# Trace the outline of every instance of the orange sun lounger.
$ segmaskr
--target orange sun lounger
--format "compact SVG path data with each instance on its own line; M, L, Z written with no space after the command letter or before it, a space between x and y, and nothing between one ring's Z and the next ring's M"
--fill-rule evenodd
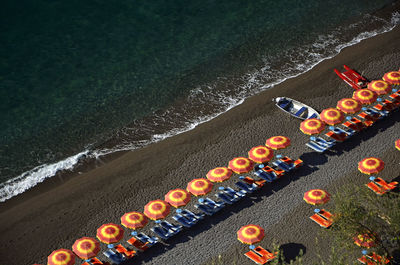
M256 247L256 248L245 253L244 255L253 261L258 264L266 264L266 263L271 261L276 258L277 253L274 254L266 250L260 246Z
M358 116L364 119L364 124L367 126L371 126L373 124L379 119L379 115L373 115L373 116L368 114L364 112L360 113L359 112Z
M303 160L299 159L295 160L295 161L292 159L286 156L285 156L280 159L280 160L288 164L294 164L295 168L298 168L303 165Z
M131 238L126 242L133 246L137 248L138 250L143 251L147 250L149 247L147 245L148 243L147 242L145 243L141 242L141 241L134 237Z
M249 184L253 184L253 183L260 187L261 187L265 184L266 180L256 180L250 177L246 177L242 179L244 180L242 181L244 181Z
M323 209L322 209L317 213L316 213L309 218L314 221L322 227L324 228L328 228L333 224L332 215L331 213Z
M377 194L380 195L382 195L389 191L390 191L396 188L398 184L398 182L394 182L388 183L382 179L380 178L375 178L375 179L370 182L371 183L366 184L366 186Z
M125 248L125 247L120 244L119 244L115 246L115 250L126 257L127 258L129 259L135 256L136 255L136 251L134 250L129 250Z
M270 173L274 172L276 174L277 178L280 178L285 172L284 170L276 169L273 168L269 166L266 166L261 169L268 173Z
M347 135L344 133L342 133L338 134L332 131L329 131L329 132L325 134L328 137L335 140L335 141L342 142L347 138Z
M91 259L90 258L90 263L86 262L81 265L109 265L111 264L107 262L103 262L98 259L95 257Z
M388 258L377 255L374 251L372 254L368 254L363 256L360 258L358 258L358 261L363 264L370 265L374 265L387 264L391 261Z

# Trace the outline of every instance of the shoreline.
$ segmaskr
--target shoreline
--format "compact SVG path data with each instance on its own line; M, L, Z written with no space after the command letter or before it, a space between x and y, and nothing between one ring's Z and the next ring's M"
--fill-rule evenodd
M330 106L340 98L349 96L352 89L348 86L333 73L333 68L341 69L344 63L360 72L368 68L364 75L371 79L381 78L381 72L399 69L398 61L380 65L380 69L371 65L371 61L399 52L400 36L400 27L396 26L392 31L376 36L344 49L336 56L322 62L309 71L245 100L242 104L208 122L202 124L192 130L122 155L103 165L78 176L71 177L61 184L38 185L36 191L28 192L7 201L0 208L1 232L4 237L1 243L2 249L15 249L22 246L22 239L31 242L38 236L42 238L41 242L32 247L26 257L20 257L19 263L11 259L14 253L10 252L0 258L6 264L21 264L39 262L53 250L62 247L69 248L77 237L95 235L95 229L104 222L117 222L124 212L131 210L141 210L147 201L163 197L170 188L183 187L190 179L203 176L213 167L227 164L232 157L246 154L252 146L263 143L266 138L278 134L289 135L296 144L288 150L288 155L296 157L303 153L305 148L303 143L307 137L297 130L298 124L280 113L271 102L271 98L278 96L286 96L293 97L320 110L325 107ZM310 87L310 82L315 85L315 89L309 89L299 92L302 87ZM398 67L392 70L393 64ZM254 127L261 124L265 127ZM268 126L269 122L275 126ZM368 58L363 57L368 53Z

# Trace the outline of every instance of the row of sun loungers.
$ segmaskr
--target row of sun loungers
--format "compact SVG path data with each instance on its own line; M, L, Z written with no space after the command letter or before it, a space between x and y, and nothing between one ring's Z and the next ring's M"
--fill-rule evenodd
M398 91L389 96L390 99L381 100L379 103L369 108L363 108L361 113L358 114L357 117L349 117L346 122L342 123L335 127L330 125L329 130L325 135L327 139L320 137L311 136L309 142L306 143L306 147L307 146L315 151L322 153L331 148L338 142L342 142L348 139L355 134L363 130L368 127L372 126L377 121L389 115L390 112L396 110L400 107L400 91Z

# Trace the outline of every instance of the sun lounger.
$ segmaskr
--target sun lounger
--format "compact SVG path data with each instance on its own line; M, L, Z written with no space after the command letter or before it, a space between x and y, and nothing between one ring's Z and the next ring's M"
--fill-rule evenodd
M330 138L338 142L342 142L347 139L348 135L344 133L337 133L331 130L332 131L327 132L325 135Z
M111 264L107 262L103 262L98 259L99 258L93 257L95 258L92 258L88 261L83 263L82 265L109 265Z
M244 192L247 193L251 193L258 189L258 186L255 184L248 184L244 182L240 181L239 181L234 184Z
M236 196L231 196L224 192L221 191L214 195L223 201L224 203L229 204L230 204L230 205L239 200L240 200L240 197Z
M197 223L197 219L191 220L184 216L180 214L177 214L172 217L172 218L178 222L183 226L189 228L196 224Z
M387 111L391 112L392 111L400 106L400 102L398 101L393 101L386 99L379 103L373 106L373 108L379 111Z
M252 178L247 176L247 177L242 178L242 180L248 184L254 184L258 186L258 187L262 187L265 183L266 181L262 179L263 180L256 180Z
M280 178L285 172L284 170L279 169L275 169L267 165L265 166L261 169L267 173L271 173L274 174L276 178Z
M310 219L314 221L322 227L324 228L328 228L332 225L333 221L332 218L332 214L327 211L323 209L320 210L315 213L315 214L310 217Z
M382 110L380 111L376 109L372 108L369 108L365 110L365 114L366 113L374 117L378 117L378 119L381 119L387 116L388 116L389 112L390 111L385 110Z
M117 252L123 255L128 259L129 259L135 256L136 255L136 251L135 250L131 250L124 247L123 245L119 244L114 247Z
M325 152L329 148L321 146L318 144L312 141L310 141L306 143L306 147L307 146L317 152L321 153Z
M212 207L218 211L224 207L225 205L224 203L219 201L215 201L207 197L205 198L204 199L204 204L209 205L211 207Z
M339 127L335 127L331 126L329 128L336 133L343 133L347 135L347 139L348 138L355 134L356 131L351 129L343 129Z
M150 247L148 242L143 243L143 242L138 239L134 237L130 238L127 242L129 244L133 246L139 250L141 251L145 251L146 250Z
M118 253L116 253L110 249L107 250L102 253L114 263L117 264L119 264L125 261L126 259L122 254Z
M371 177L370 179L371 181L370 183L366 184L367 187L376 193L376 194L381 195L385 194L385 193L394 189L398 186L398 182L394 182L388 183L382 179L380 178Z
M358 261L363 264L370 265L375 265L388 264L390 261L390 259L381 256L373 252L374 253L364 255L360 258L358 258Z
M390 97L390 98L398 102L400 102L400 93L399 92L395 92L397 93L394 93L388 96Z
M258 177L266 181L267 182L272 182L277 179L277 177L275 173L273 172L268 172L268 173L261 169L258 170L253 173Z
M275 164L274 165L287 172L291 172L290 171L299 167L302 165L303 165L303 161L301 159L295 160L295 161L290 158L286 156L285 156L271 163Z
M362 121L354 117L352 117L352 118L342 124L342 126L343 126L347 128L351 129L355 131L359 131L363 130L366 126Z
M162 227L158 226L153 226L155 227L151 227L151 231L153 231L156 235L165 240L169 239L171 237L176 234L176 233L171 230L168 230Z
M194 207L201 211L205 214L209 216L213 215L216 211L214 211L214 209L206 205L202 204L195 204Z
M246 196L246 194L244 192L238 191L235 190L230 187L219 187L222 188L222 191L232 196L236 196L242 198Z
M271 261L276 258L277 253L274 254L266 250L260 246L259 246L255 248L254 249L247 252L244 255L253 261L258 264L266 264L266 263Z
M204 214L200 213L196 214L186 209L182 209L181 212L182 215L189 219L195 219L200 220L204 218Z
M181 231L183 227L180 225L176 225L164 220L165 221L161 221L160 224L164 229L171 230L175 233L177 233Z
M225 205L223 202L216 202L208 198L203 198L205 199L199 199L199 203L195 205L196 208L200 210L204 213L208 215L212 215L222 209Z
M327 140L321 137L315 136L311 136L310 139L311 140L315 142L321 146L329 148L333 146L337 143L336 140L332 139Z

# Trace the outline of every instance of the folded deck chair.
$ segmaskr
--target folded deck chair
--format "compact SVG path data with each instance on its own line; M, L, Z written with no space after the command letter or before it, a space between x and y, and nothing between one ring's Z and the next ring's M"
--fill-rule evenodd
M364 255L360 258L358 258L358 261L363 264L370 265L375 265L388 264L390 261L390 259L381 256L373 252L373 253L365 255Z
M119 264L125 261L126 259L122 254L118 253L116 253L110 249L109 249L105 251L104 250L103 255L104 255L112 261L113 263L118 264Z
M310 219L314 221L322 227L324 228L328 228L333 224L332 215L332 214L327 211L323 209L321 209L321 210L310 217Z
M258 190L258 186L254 184L248 184L244 182L240 181L239 181L234 184L244 192L247 193L251 193L255 191L257 188Z
M178 222L185 227L189 228L196 224L197 223L197 219L193 219L196 220L196 221L191 220L180 214L177 214L172 217L172 218Z
M114 247L117 252L123 255L128 259L129 259L135 256L136 255L136 251L135 250L131 250L124 247L123 245L119 244Z
M165 229L165 228L158 226L153 226L155 227L151 227L151 231L153 231L156 235L165 240L169 239L171 237L176 234L173 231Z
M181 214L187 218L190 219L195 219L200 220L204 218L204 214L200 213L198 213L196 214L186 209L182 209Z
M103 262L98 259L99 258L93 257L95 258L91 258L88 262L85 262L81 265L109 265L111 264L107 262Z
M180 225L176 225L164 220L160 222L161 227L165 228L164 229L173 231L173 233L177 233L181 231L183 227Z

